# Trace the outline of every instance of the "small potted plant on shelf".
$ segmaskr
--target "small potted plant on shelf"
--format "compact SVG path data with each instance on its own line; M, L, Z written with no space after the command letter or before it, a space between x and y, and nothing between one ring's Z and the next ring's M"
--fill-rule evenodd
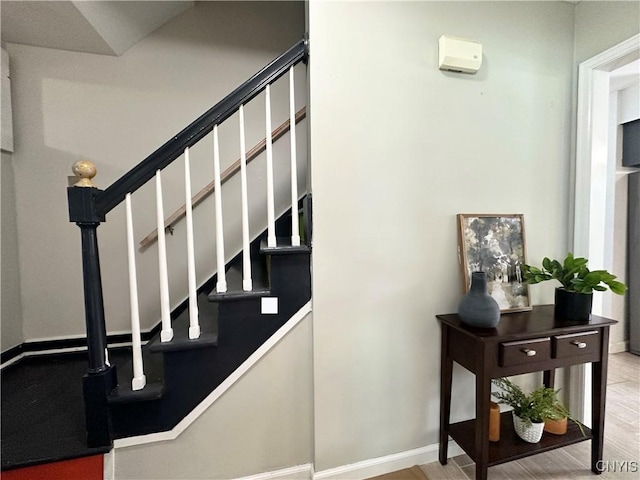
M562 286L557 288L555 294L555 317L559 319L584 321L589 319L592 307L593 291L605 291L609 289L614 293L622 295L626 292L626 286L621 282L616 280L616 276L604 270L589 270L587 266L588 260L580 257L576 258L571 252L562 262L544 257L541 268L526 265L522 265L523 278L526 283L535 284L545 281L554 279L560 282Z
M553 406L554 413L549 417L545 419L544 426L544 432L546 432L557 435L563 435L567 432L568 424L568 419L570 418L570 414L567 408L562 403L558 402ZM576 423L582 431L582 426L579 422Z
M492 380L493 384L500 388L500 391L493 392L494 397L501 403L512 407L513 423L516 434L525 441L531 443L538 443L542 436L546 419L560 419L566 410L564 406L562 411L557 408L561 404L557 397L557 393L554 389L543 386L535 390L528 395L524 393L522 389L506 378Z

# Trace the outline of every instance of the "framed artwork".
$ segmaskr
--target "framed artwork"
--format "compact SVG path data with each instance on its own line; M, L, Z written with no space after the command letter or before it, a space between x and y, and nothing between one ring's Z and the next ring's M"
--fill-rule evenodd
M502 312L513 312L531 310L529 287L523 280L521 266L526 263L525 248L524 217L520 214L458 214L458 246L463 282L464 293L469 292L471 273L481 271L486 272L488 293L496 300Z

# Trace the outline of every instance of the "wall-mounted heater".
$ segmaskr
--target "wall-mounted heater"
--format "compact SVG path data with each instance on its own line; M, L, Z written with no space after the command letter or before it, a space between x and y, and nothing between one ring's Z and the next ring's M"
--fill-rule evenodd
M439 40L439 69L449 71L461 73L475 74L479 69L482 63L482 44L478 42L461 38L446 35L442 35Z

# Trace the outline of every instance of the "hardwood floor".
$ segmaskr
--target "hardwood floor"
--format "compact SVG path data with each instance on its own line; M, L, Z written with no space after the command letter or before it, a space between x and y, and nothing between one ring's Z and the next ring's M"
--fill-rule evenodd
M590 470L591 442L585 442L489 468L489 480L586 480L598 478L603 480L633 478L640 478L640 357L629 353L610 354L609 361L606 416L605 424L604 459L609 469L597 477ZM430 480L473 480L475 476L475 465L467 455L462 455L449 460L448 465L442 466L438 461L421 466Z

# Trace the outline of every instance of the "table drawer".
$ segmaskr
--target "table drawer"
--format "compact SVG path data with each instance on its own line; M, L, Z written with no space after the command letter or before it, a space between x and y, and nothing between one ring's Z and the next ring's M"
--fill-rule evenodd
M500 366L504 367L523 364L527 364L549 360L551 357L551 340L549 336L543 338L529 339L521 341L506 342L500 344Z
M553 350L555 358L562 358L571 357L579 355L590 355L598 352L600 347L600 338L597 330L585 332L554 336L553 339Z

